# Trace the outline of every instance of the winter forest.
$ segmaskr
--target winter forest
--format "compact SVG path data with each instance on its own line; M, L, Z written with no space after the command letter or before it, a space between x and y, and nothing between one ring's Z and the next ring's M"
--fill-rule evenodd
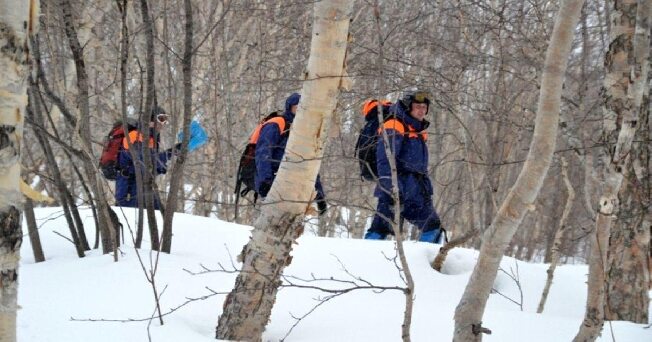
M149 330L174 320L175 303L165 303L165 289L155 274L166 262L195 251L183 236L207 241L218 235L226 240L207 246L205 264L182 264L198 273L215 272L229 281L213 292L203 339L256 341L315 340L327 331L300 329L310 316L293 317L286 327L272 326L289 288L311 290L334 296L397 290L388 340L501 341L491 330L509 325L486 324L505 273L505 259L537 270L537 286L528 312L545 314L548 295L561 290L556 274L577 266L576 280L582 294L572 332L540 340L592 341L614 337L612 322L630 321L638 332L616 340L652 340L649 311L652 285L652 125L650 118L652 0L327 0L213 0L0 0L0 341L30 341L19 316L31 308L21 289L65 254L71 267L91 258L141 268L139 282L147 285L147 337L123 337L130 341L155 340ZM366 123L363 108L369 98L405 105L406 94L427 94L428 103L422 142L426 146L427 178L432 184L431 202L448 237L436 243L420 242L427 231L410 220L404 196L400 158L388 158L389 183L400 185L383 192L382 177L364 181L356 145ZM293 92L301 95L282 159L264 196L237 186L248 142L270 112L290 110L286 101ZM428 335L419 325L423 308L423 278L446 275L459 257L470 257L463 282L455 280L454 302L442 317L445 335ZM382 251L379 263L388 263L398 285L379 285L346 267L347 253L337 254L349 242L361 247L350 258ZM125 169L108 178L101 164L116 126L125 132L116 145L133 167L133 206L118 201ZM287 274L292 267L319 266L317 252L337 258L345 274L309 273L302 280ZM366 239L374 217L384 217L390 229L386 243ZM381 121L376 138L388 157L397 154L386 122ZM387 197L395 219L379 214L381 196ZM305 235L309 246L317 246L312 255L299 251ZM322 297L310 312L316 314L331 297ZM520 293L530 285L511 274ZM203 141L195 146L195 129L201 126ZM187 231L199 225L214 236ZM76 283L77 273L55 281ZM314 190L316 178L322 184L324 197ZM411 115L419 97L415 95L406 115ZM276 333L297 327L296 336ZM97 293L83 300L91 302L105 294ZM203 340L181 335L173 340ZM51 341L78 341L54 336ZM355 340L383 340L358 336ZM385 120L381 109L375 120Z

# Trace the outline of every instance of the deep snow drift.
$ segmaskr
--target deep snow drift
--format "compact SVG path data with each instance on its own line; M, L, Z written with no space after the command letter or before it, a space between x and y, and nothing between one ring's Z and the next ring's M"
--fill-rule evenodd
M90 251L84 259L77 258L72 243L54 233L70 236L60 208L47 208L36 211L46 262L35 264L29 240L26 235L21 251L18 326L19 342L149 341L214 341L215 328L225 295L231 290L236 274L224 272L200 273L208 269L217 270L220 264L227 270L238 267L235 258L249 238L251 228L214 219L180 214L175 215L172 254L156 254L147 249L138 250L145 272L131 241L122 246L119 263L97 250ZM491 295L482 323L494 333L485 336L484 341L571 341L582 320L586 297L586 265L559 266L543 315L537 314L536 309L545 281L547 265L526 263L505 257L494 287L499 293ZM280 292L263 340L276 342L289 334L285 341L400 341L405 296L399 291L355 290L323 302L331 294L313 289L283 287ZM331 289L349 288L351 280L363 285L363 280L375 286L398 287L404 286L392 258L395 254L393 242L322 238L305 234L294 248L292 264L284 271L286 276L301 278L332 278L339 281L302 281L290 277L292 283ZM432 270L429 265L440 246L417 242L406 242L406 251L416 284L415 306L411 332L413 341L451 341L454 312L477 257L477 250L454 249L449 255L442 274ZM652 329L624 321L605 325L602 341L611 341L613 332L616 341L652 341ZM157 319L147 321L156 312L153 291L145 276L159 259L155 280L164 317L162 327ZM92 245L95 234L92 217L88 210L82 210L86 232ZM135 211L124 208L122 219L133 227ZM297 318L305 315L316 307L314 311L301 320L292 330ZM149 248L149 240L144 240L143 247ZM517 274L518 284L509 276Z

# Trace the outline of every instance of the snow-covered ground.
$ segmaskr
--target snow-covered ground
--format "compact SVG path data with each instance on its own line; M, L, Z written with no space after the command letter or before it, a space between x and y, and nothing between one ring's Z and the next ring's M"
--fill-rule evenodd
M216 270L220 264L227 270L238 267L235 258L249 238L251 228L214 219L179 214L175 215L172 255L151 253L148 249L134 250L130 241L122 248L119 262L97 250L90 251L85 258L78 259L71 243L53 232L70 235L60 208L46 208L36 212L46 259L44 263L35 264L28 237L24 239L20 272L18 328L19 342L149 341L214 341L215 328L225 295L231 290L236 274L223 272L200 273L206 268ZM547 265L521 262L505 257L494 288L501 294L491 294L482 324L494 333L485 336L484 341L571 341L582 320L585 304L587 267L580 265L561 266L557 269L544 314L537 314L536 310L545 280ZM286 287L280 291L263 341L279 341L289 333L285 341L400 341L404 302L403 292L394 290L378 293L371 290L356 290L322 302L329 294L317 290ZM408 241L406 250L416 285L415 305L411 332L413 341L448 341L452 339L454 310L463 292L478 253L472 250L456 249L450 253L442 273L435 272L429 265L440 246ZM392 242L323 238L304 235L294 248L292 264L285 270L285 275L308 279L312 277L351 281L360 278L376 286L404 286L391 258L395 255ZM616 341L652 341L652 328L625 322L605 324L602 341L612 341L612 333ZM156 266L155 283L160 294L164 325L157 320L148 321L155 309L153 290L144 275ZM291 280L300 284L328 288L346 288L348 284L329 281L302 282ZM95 235L90 211L82 210L88 237L92 245ZM133 226L135 211L123 209L126 219ZM301 317L313 310L292 329L297 322L293 317ZM509 274L517 274L518 284ZM145 239L143 246L148 247L150 242Z

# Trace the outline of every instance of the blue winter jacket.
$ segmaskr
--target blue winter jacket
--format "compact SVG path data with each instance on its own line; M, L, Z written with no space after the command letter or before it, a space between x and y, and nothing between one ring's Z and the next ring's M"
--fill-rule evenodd
M116 179L116 187L115 191L116 205L124 207L138 207L137 197L138 191L136 180L136 169L129 148L128 144L126 149L124 145L128 138L132 143L130 148L137 152L138 158L136 162L143 166L143 152L146 150L142 148L142 142L143 136L139 137L140 131L137 130L129 132L128 136L123 139L123 145L118 155L118 163L120 168L120 172ZM153 130L149 132L151 135L150 142L152 161L156 167L156 174L164 174L167 170L166 165L171 156L171 151L158 152L158 145L159 137ZM154 209L160 209L160 204L158 198L155 198L154 205ZM150 190L144 190L147 194Z
M388 117L384 124L388 137L390 148L395 154L399 187L399 194L402 202L419 201L432 198L433 188L428 175L428 160L427 135L426 130L429 124L428 120L419 121L410 116L403 104L399 101L390 108L390 113L396 117ZM387 200L391 198L392 183L391 178L391 170L388 158L385 152L384 138L379 137L376 153L379 182L373 195L383 200Z
M167 171L167 163L171 156L169 151L158 152L160 136L154 130L150 130L150 138L152 141L151 154L152 152L152 162L156 167L156 174L165 174ZM122 176L129 178L133 178L135 183L135 166L132 160L131 154L129 150L122 147L120 150L118 157L118 162ZM143 153L146 149L142 147L141 142L133 139L131 148L136 149L139 162L144 164ZM132 131L130 134L135 132L138 133L138 131Z
M289 132L281 132L280 127L276 122L267 122L262 128L256 145L255 160L256 165L255 184L256 190L262 197L266 197L268 190L274 180L284 153L289 136ZM291 107L298 104L300 100L300 94L294 93L286 99L283 117L285 121L285 130L288 129L294 120L295 114L291 112ZM317 199L324 198L323 190L318 175L315 186L317 193Z

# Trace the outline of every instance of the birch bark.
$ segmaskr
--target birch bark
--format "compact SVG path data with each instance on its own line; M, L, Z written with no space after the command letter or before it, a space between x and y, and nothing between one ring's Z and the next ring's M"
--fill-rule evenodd
M649 39L649 28L647 24L650 14L649 0L628 0L626 1L615 1L609 4L612 8L612 23L609 48L605 56L605 65L606 73L603 85L604 114L603 129L603 138L609 146L615 141L615 146L609 148L610 154L605 164L603 189L596 220L589 262L589 271L587 304L584 320L574 341L594 341L599 335L604 324L605 314L606 261L611 227L619 206L618 194L629 165L632 142L639 124L639 112L646 85L648 71ZM641 36L648 36L643 40Z
M503 254L528 209L533 206L551 162L556 143L562 86L575 27L578 21L583 0L568 0L561 3L546 55L533 137L526 161L513 187L502 204L491 225L484 234L483 241L478 261L455 313L454 341L482 341L482 332L481 319Z
M317 1L314 6L314 22L310 54L301 100L282 162L274 182L262 207L262 213L256 221L251 240L244 248L240 256L243 261L243 266L232 291L225 300L223 312L218 321L216 335L217 339L260 341L271 312L281 280L282 271L291 261L290 253L296 240L303 232L303 218L313 194L314 183L321 164L321 158L337 100L343 72L352 6L352 0Z
M25 112L27 103L27 78L29 70L29 39L38 29L39 1L24 1L0 0L0 76L0 137L0 341L17 341L16 329L18 278L18 268L22 238L21 222L22 196L20 189L20 152Z

